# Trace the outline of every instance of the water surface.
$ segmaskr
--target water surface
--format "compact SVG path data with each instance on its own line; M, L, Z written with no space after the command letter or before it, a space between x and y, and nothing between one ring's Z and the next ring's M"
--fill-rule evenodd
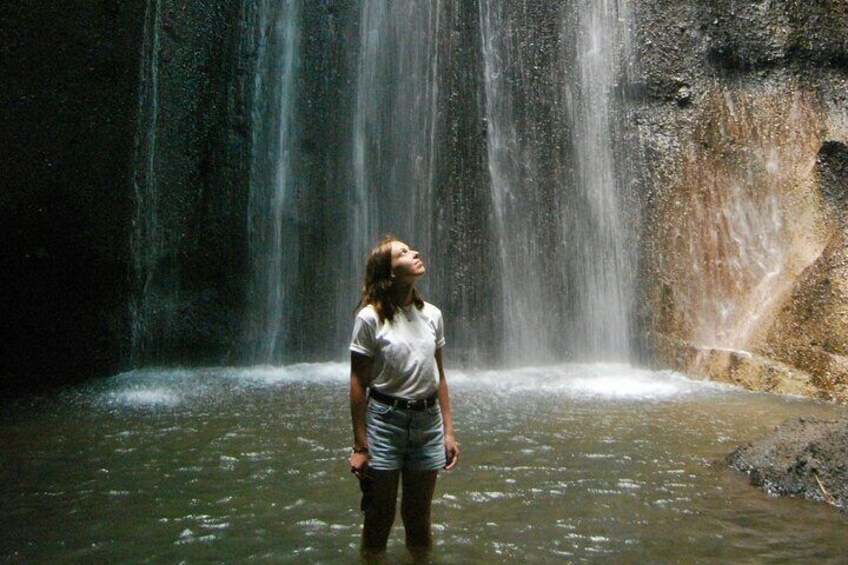
M111 561L196 562L208 560L306 563L355 561L360 525L357 488L346 467L350 438L345 364L317 364L244 369L144 370L122 374L52 398L7 405L0 423L0 479L3 489L1 558L11 561ZM460 468L441 477L434 504L435 562L605 562L704 563L717 561L840 563L848 553L848 520L830 507L810 502L766 496L720 462L726 453L790 418L799 416L834 417L845 408L806 400L751 393L722 385L691 381L675 373L645 371L622 365L562 365L552 367L449 374L457 429L463 452ZM394 561L405 560L400 526L394 529L388 552Z

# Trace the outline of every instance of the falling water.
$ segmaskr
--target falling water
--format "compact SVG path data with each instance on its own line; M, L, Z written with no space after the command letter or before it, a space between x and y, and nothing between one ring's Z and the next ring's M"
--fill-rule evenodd
M354 2L339 8L293 0L247 4L242 8L234 76L230 110L237 116L232 153L247 172L245 207L248 258L233 277L244 287L244 305L235 297L233 311L217 322L226 331L241 320L245 328L240 337L225 336L215 343L202 332L218 337L206 319L219 313L220 297L202 295L218 272L194 281L196 263L183 264L201 246L244 242L205 237L205 230L229 228L190 218L193 199L182 194L195 182L179 148L184 135L176 120L158 118L156 68L160 51L158 5L151 0L145 56L147 60L137 169L139 191L136 256L139 287L154 285L157 315L151 323L142 297L136 318L148 326L137 332L164 350L163 361L180 360L187 345L209 344L211 359L224 344L229 358L261 363L327 359L343 352L366 249L383 233L393 233L421 250L430 269L421 289L438 304L455 309L447 324L455 343L473 344L465 357L514 364L627 358L631 276L625 242L631 230L622 223L619 132L622 110L615 95L626 75L628 11L624 2L567 6L560 3L516 4L482 0L477 4L479 25L468 25L466 12L444 3L419 0ZM162 59L169 83L161 96L177 98L173 110L184 120L194 106L178 83L194 43L208 41L201 34L183 42L167 42L164 53L179 49L180 60ZM157 147L156 122L167 130L168 151ZM474 304L460 313L456 301L473 295ZM169 188L158 188L153 162ZM455 45L465 45L476 53L454 53ZM156 228L156 214L165 214L164 228ZM480 291L451 294L458 287Z
M696 129L678 168L682 175L675 187L675 198L667 203L657 222L666 228L658 255L662 260L662 278L677 300L660 326L662 333L679 335L702 348L750 352L756 346L757 330L763 327L790 293L799 275L820 256L827 242L820 236L822 220L815 208L803 204L818 197L810 192L811 165L821 144L817 101L807 94L793 89L782 90L766 88L755 98L717 91L707 97Z
M561 327L563 323L558 306L548 292L550 280L542 274L544 265L539 257L560 262L556 246L546 246L541 233L543 229L534 213L550 206L540 188L539 171L531 143L525 143L529 133L521 127L532 120L530 104L516 99L526 92L513 92L514 85L525 88L530 85L515 80L517 74L523 72L526 64L522 50L514 45L518 32L513 32L509 12L505 4L496 0L484 0L479 3L485 82L488 161L494 212L494 221L502 269L503 319L511 321L504 324L503 342L508 349L506 358L513 361L551 357L549 344L545 340L551 333L537 328Z
M162 227L158 213L156 158L157 129L159 120L159 68L161 3L157 0L146 3L144 38L142 43L139 97L135 142L133 185L135 204L135 213L131 238L135 292L130 307L132 328L130 361L135 364L146 347L147 329L151 307L151 286L157 283L156 265L162 253L163 238Z
M510 350L507 357L520 361L571 358L598 359L627 359L629 352L630 269L625 246L628 231L621 217L619 187L613 142L617 132L615 89L623 79L628 57L627 41L628 11L625 2L587 2L573 7L553 6L536 13L487 0L479 3L485 78L488 162L502 272L504 342Z
M440 2L409 0L390 2L364 0L361 6L360 46L352 140L354 183L350 204L352 213L350 238L354 257L359 261L380 234L389 232L407 240L422 251L426 261L430 256L435 174L439 57L437 36L439 29Z
M249 361L263 363L297 360L339 351L350 330L350 316L366 250L382 233L393 233L418 247L429 260L432 236L436 159L439 56L438 43L440 4L427 1L365 2L331 10L294 0L281 3L266 2L244 9L244 53L254 58L250 99L251 169L248 227L252 266L247 336ZM352 55L343 55L332 45L345 40Z
M617 182L615 156L613 149L616 105L614 94L626 76L629 50L628 28L630 20L627 0L584 0L579 3L576 58L578 71L570 85L571 115L576 156L576 186L588 205L581 219L577 236L581 242L578 259L583 272L577 300L580 324L586 329L581 347L592 356L627 358L629 351L629 313L631 278L627 255L628 233L624 224L620 207L620 188Z
M285 346L285 334L282 329L293 306L290 294L297 276L296 267L299 250L297 234L299 218L293 195L295 180L293 156L297 141L295 122L296 83L298 71L300 32L300 0L277 2L267 0L254 7L255 13L247 12L247 17L255 26L256 69L253 88L254 97L251 116L252 143L250 192L248 210L248 227L253 270L251 324L252 360L259 362L277 361Z

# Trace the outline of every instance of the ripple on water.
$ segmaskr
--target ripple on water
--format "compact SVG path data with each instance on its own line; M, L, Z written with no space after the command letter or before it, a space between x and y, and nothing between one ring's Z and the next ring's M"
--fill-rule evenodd
M463 459L458 469L440 477L434 513L437 546L449 562L536 562L596 560L627 562L654 556L658 562L673 562L681 549L669 530L688 542L684 550L696 561L709 562L720 535L727 560L751 561L776 549L800 556L845 555L844 525L814 506L765 498L741 480L731 481L716 461L729 447L801 413L826 416L832 409L809 401L792 401L684 379L673 373L655 373L609 364L597 366L562 366L499 371L449 372ZM32 412L17 417L0 442L0 458L22 466L4 501L10 517L2 524L8 539L24 540L31 561L53 561L98 544L101 561L117 561L142 547L156 560L167 560L178 551L187 560L202 561L212 553L309 562L344 562L344 556L355 555L360 527L359 492L345 465L350 441L344 365L284 368L139 371L95 383L75 396L67 394L54 412ZM393 531L393 558L403 555L402 528ZM63 528L69 515L74 517L75 528Z

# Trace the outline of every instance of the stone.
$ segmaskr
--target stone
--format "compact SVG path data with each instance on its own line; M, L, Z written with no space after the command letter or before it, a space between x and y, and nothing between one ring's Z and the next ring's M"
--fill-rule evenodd
M748 475L752 485L761 488L769 494L780 496L795 496L830 504L844 512L848 511L848 416L837 420L820 420L813 418L802 418L788 421L764 436L736 449L726 457L726 461L731 467Z

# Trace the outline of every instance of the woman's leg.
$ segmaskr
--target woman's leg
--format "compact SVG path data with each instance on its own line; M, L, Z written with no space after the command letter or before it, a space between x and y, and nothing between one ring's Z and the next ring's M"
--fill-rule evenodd
M416 554L425 553L432 546L431 523L431 507L438 471L421 471L404 469L402 473L402 492L401 513L406 535L406 546L411 553Z
M394 520L400 471L396 470L382 471L369 468L366 472L371 482L370 490L365 510L364 525L362 535L362 550L364 554L371 555L385 551L389 534Z

